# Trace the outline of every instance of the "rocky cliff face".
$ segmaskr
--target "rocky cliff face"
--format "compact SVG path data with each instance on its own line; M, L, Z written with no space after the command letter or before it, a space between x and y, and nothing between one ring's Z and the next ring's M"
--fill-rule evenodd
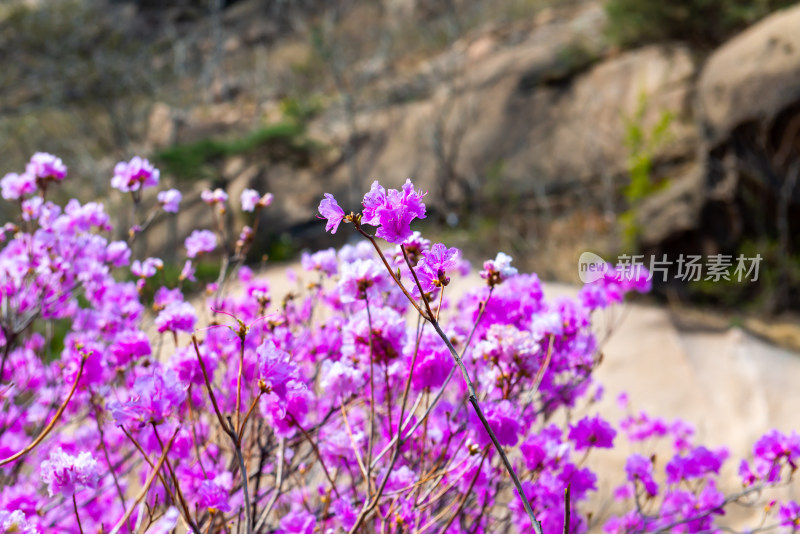
M553 7L520 12L519 3L458 0L425 3L409 1L315 3L242 0L208 14L193 2L177 2L172 7L117 5L116 31L153 47L132 79L142 81L147 66L164 86L141 93L120 91L111 95L113 114L91 106L93 119L76 129L81 111L58 90L50 98L63 104L54 117L31 109L23 121L13 110L4 112L0 124L18 140L1 170L14 171L33 146L76 156L80 170L93 175L98 193L114 160L140 151L155 158L176 146L195 159L172 179L192 182L184 218L149 244L155 252L172 249L190 223L207 216L194 197L206 186L225 187L233 199L245 186L272 191L279 199L265 223L274 235L287 231L309 244L321 229L313 225L315 207L323 192L332 192L354 206L374 178L395 186L410 177L428 192L434 221L457 221L470 229L466 241L502 243L550 277L573 271L574 252L587 248L614 251L621 246L613 221L627 209L633 216L638 244L647 252L733 252L746 240L781 242L788 251L796 228L798 137L800 130L800 7L778 12L707 54L673 42L623 51L609 47L604 37L605 11L600 1L562 1ZM631 198L626 191L636 161L646 163L651 187L643 198ZM31 122L70 124L69 134L53 144L58 128L31 128ZM261 134L288 122L299 126L286 138ZM126 141L114 149L106 149L113 132ZM241 223L234 209L231 228Z

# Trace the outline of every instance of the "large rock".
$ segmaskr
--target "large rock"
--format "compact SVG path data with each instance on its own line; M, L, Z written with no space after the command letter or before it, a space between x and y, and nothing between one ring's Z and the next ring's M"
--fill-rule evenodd
M686 118L695 69L690 51L682 46L652 46L628 52L599 64L583 76L577 78L553 111L550 134L540 131L536 132L539 147L536 156L539 166L549 175L566 177L573 176L588 182L603 172L617 175L626 173L630 154L625 142L631 121L649 135L666 112L677 118L670 125L671 142L660 147L660 157L672 159L691 159L695 153L693 146L696 139L694 127ZM635 117L640 106L645 109L639 124ZM529 141L535 146L533 137Z
M770 122L783 110L800 101L800 5L789 9L779 11L735 37L714 52L707 62L700 77L697 89L697 113L710 143L713 147L724 141L735 127L751 121Z
M647 199L640 207L637 217L642 232L640 238L643 246L669 249L669 242L679 237L681 248L691 241L700 246L711 245L716 250L734 247L748 229L755 231L749 223L755 216L766 228L774 228L775 209L793 158L798 156L797 146L800 97L800 6L776 13L733 38L711 54L702 69L696 88L695 115L699 130L702 134L697 166L674 182L671 187ZM796 187L788 216L795 219L800 205L800 191Z
M162 149L169 146L175 142L176 138L176 124L172 109L166 104L162 102L156 102L151 108L147 122L147 130L145 138L145 145L152 150Z
M530 195L542 184L549 186L572 184L595 186L608 176L620 177L626 173L629 155L625 142L629 126L626 121L635 116L643 101L646 109L640 125L648 133L666 112L678 117L671 126L671 140L658 156L676 161L693 159L698 134L687 116L695 68L689 49L681 46L654 46L627 52L565 76L564 57L574 49L574 43L562 36L568 27L566 23L553 23L537 29L524 42L487 54L469 54L470 46L464 46L464 54L438 69L451 84L440 84L427 98L360 113L357 119L359 132L366 140L359 149L358 161L362 176L400 183L409 175L421 186L435 191L435 181L442 175L441 162L435 151L437 124L444 124L443 148L457 154L452 163L457 175L479 187L486 183L486 175L501 169L504 190ZM323 124L325 138L343 140L346 134L343 122ZM341 165L328 177L329 183L346 184L347 165ZM593 21L597 14L587 10L586 18Z
M643 201L636 214L637 226L640 230L639 239L644 246L657 245L677 235L695 230L700 223L700 215L703 203L706 197L705 190L705 172L702 166L694 164L677 178L673 179L665 190L649 197Z

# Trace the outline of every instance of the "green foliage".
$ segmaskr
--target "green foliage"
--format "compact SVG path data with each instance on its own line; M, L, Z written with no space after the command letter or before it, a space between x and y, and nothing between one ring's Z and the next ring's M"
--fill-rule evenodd
M204 166L231 156L245 154L260 150L266 151L268 154L286 159L296 158L301 162L306 161L316 146L304 136L304 127L296 121L286 121L263 127L243 137L230 140L207 138L191 143L175 145L156 154L156 159L165 171L178 177L191 179L203 177Z
M623 238L626 250L634 250L640 230L636 222L636 210L643 200L664 186L666 182L657 183L652 179L653 159L659 148L669 140L669 128L674 118L673 114L665 111L661 115L658 122L649 131L645 128L644 121L646 109L646 97L643 93L639 98L639 103L633 116L625 119L626 127L625 144L629 152L628 165L630 181L623 192L628 208L619 218L623 231Z
M654 42L676 40L707 48L718 45L735 33L778 9L794 4L794 0L610 0L605 4L608 20L607 32L610 39L618 45L629 47Z
M584 40L580 39L575 39L557 51L557 62L560 68L560 75L556 81L565 80L569 79L586 70L601 59L599 51Z
M324 108L322 99L318 96L305 97L296 96L283 98L280 103L280 109L285 118L297 124L303 125L320 113Z

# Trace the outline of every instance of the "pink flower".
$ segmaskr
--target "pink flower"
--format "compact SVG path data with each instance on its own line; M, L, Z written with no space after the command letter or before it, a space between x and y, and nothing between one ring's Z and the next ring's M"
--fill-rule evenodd
M38 534L39 531L33 522L28 521L23 511L17 510L10 512L4 510L0 510L0 533L5 534L17 533L20 534Z
M26 173L34 177L39 180L49 180L62 181L66 176L67 172L67 168L60 158L48 153L38 152L33 155L26 167Z
M423 252L422 258L414 269L416 273L423 291L429 293L449 284L450 279L447 275L448 272L452 272L457 270L459 265L460 251L456 248L448 248L440 243L436 243L429 251Z
M224 473L223 475L219 475L212 480L204 480L200 485L198 489L198 505L202 508L212 509L220 512L227 513L232 510L229 491L232 479L230 473Z
M296 365L290 361L290 354L277 348L272 340L267 340L256 349L259 363L259 380L263 383L267 393L272 393L278 400L278 404L281 408L282 413L285 413L288 389L297 389L295 381L298 376L298 370Z
M57 448L50 453L49 459L41 463L41 474L43 482L47 484L50 497L59 494L65 497L71 497L82 488L96 488L100 477L99 477L97 464L90 452L82 452L77 457L63 452L62 448Z
M327 219L326 230L332 232L330 233L335 234L344 217L344 212L335 199L331 194L325 192L324 198L320 203L318 210L322 218Z
M194 258L202 253L212 252L216 248L217 242L217 238L215 234L208 230L194 230L185 241L185 246L187 250L187 256L190 258Z
M579 421L576 425L570 425L570 429L568 439L574 441L576 445L576 450L580 450L592 447L601 448L612 448L614 439L616 432L610 424L597 415L593 417L585 417Z
M44 202L40 196L35 196L22 201L21 205L22 217L24 221L30 221L38 219Z
M149 373L136 378L130 398L127 402L111 401L107 406L117 425L139 428L151 423L160 424L177 412L181 405L186 399L186 387L180 380L177 374L172 369L163 369L158 365L154 365Z
M226 194L222 189L218 188L213 191L206 189L201 192L201 198L204 203L211 205L218 204L223 205L227 202L228 198L227 192Z
M625 468L628 480L633 483L640 481L643 485L646 491L650 496L654 496L658 494L659 487L653 478L653 464L649 459L639 454L633 454L627 459Z
M182 292L179 288L169 289L165 286L161 286L156 292L154 296L154 308L161 309L174 302L182 302L184 299Z
M341 276L338 286L341 301L345 303L368 298L375 298L383 291L387 290L391 285L385 269L372 260L357 260L352 263L346 263L341 266Z
M363 214L363 223L375 226L381 225L380 224L379 210L386 204L386 190L380 185L378 181L374 181L369 192L364 197L362 203L364 207Z
M757 441L753 449L755 471L759 478L771 482L779 481L782 467L787 464L793 471L797 469L800 458L800 436L794 431L790 434L783 434L774 428Z
M778 521L781 526L789 527L793 529L793 531L800 530L800 505L794 501L789 501L780 505L778 516Z
M484 262L483 269L480 273L481 278L487 280L490 285L496 285L518 274L517 268L511 267L512 257L500 251L494 260L488 260Z
M131 270L132 274L140 278L149 278L155 275L157 271L163 268L163 261L159 258L148 258L141 262L138 260L134 261Z
M485 415L486 419L496 436L499 443L504 446L512 446L516 445L521 428L519 422L519 414L512 404L508 400L503 400L496 404L485 408ZM470 415L470 425L477 434L477 444L482 447L491 444L490 437L481 423L477 415L471 412Z
M260 194L256 190L250 189L245 189L241 195L241 209L246 212L252 212L256 207L261 199Z
M13 173L7 173L0 182L0 187L2 191L2 197L7 200L16 200L36 192L36 179L34 175L26 173L21 174Z
M165 212L178 213L179 209L179 204L183 198L181 194L176 188L158 192L157 199Z
M288 513L280 521L280 530L277 531L281 534L312 534L316 525L316 518L303 508L299 508Z
M310 271L319 271L330 277L336 274L338 270L338 263L335 249L330 248L326 250L319 251L313 254L303 253L301 261L303 269Z
M191 260L186 260L180 274L180 279L183 280L196 281L195 274L195 269L192 264Z
M118 268L130 264L131 251L126 242L122 241L116 241L108 244L106 248L106 261L112 264L113 266Z
M179 332L177 331L192 332L197 319L194 308L190 303L184 302L172 302L162 310L156 318L155 323L160 333L167 331Z
M149 161L138 156L134 156L129 162L121 162L117 163L114 169L114 175L111 181L111 186L123 192L129 192L156 186L158 185L160 176L160 171L153 166Z
M111 353L114 357L114 363L119 366L126 365L129 361L143 356L147 356L151 354L151 347L147 335L143 332L137 330L123 332L118 335L113 345L110 347Z
M333 362L329 360L323 362L321 370L321 374L320 387L325 391L342 398L346 398L351 394L359 390L364 385L364 378L362 373L353 366L351 362L345 359Z
M378 227L375 235L391 243L400 244L413 235L409 224L416 218L422 219L426 217L426 208L422 201L424 194L414 189L410 179L403 184L402 191L394 190L386 191L377 181L373 183L370 192L366 194L363 200L364 209L363 214L363 222Z

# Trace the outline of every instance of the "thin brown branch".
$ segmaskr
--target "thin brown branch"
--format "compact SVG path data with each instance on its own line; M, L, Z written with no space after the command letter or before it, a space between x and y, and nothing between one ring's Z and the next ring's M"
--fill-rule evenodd
M7 458L0 461L0 466L6 465L27 455L46 438L48 434L52 431L71 399L76 389L83 372L86 361L90 354L84 354L81 359L80 365L71 389L67 397L60 406L50 422L34 440L31 444L15 454Z

